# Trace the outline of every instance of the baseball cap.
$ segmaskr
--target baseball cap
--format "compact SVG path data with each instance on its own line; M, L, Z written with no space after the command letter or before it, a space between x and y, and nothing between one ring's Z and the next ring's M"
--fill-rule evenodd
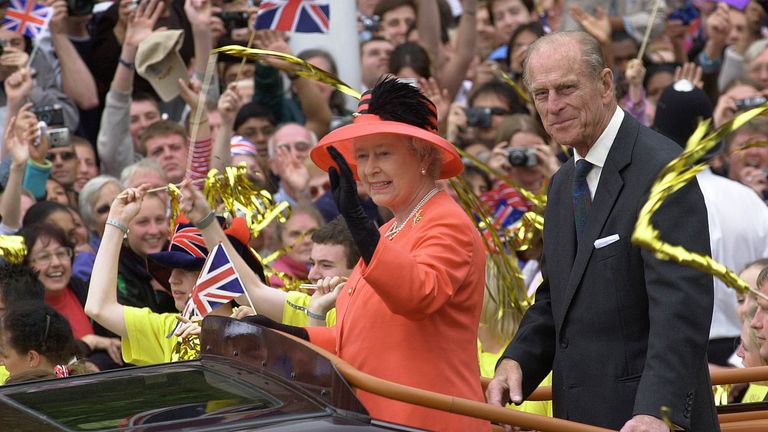
M163 101L167 102L177 97L180 92L178 78L188 80L187 69L182 57L178 52L183 42L184 36L183 30L167 30L154 32L139 45L135 60L137 73L148 81Z

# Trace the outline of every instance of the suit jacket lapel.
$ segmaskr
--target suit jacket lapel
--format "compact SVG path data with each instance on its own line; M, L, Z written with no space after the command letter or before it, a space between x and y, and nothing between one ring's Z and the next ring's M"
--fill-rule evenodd
M594 249L594 242L599 236L605 223L610 215L616 201L624 184L621 171L631 160L631 154L640 125L626 112L624 119L610 150L600 176L599 182L581 240L578 244L576 254L566 287L564 306L564 312L557 324L557 328L560 328L567 313L568 308L583 277L588 262Z

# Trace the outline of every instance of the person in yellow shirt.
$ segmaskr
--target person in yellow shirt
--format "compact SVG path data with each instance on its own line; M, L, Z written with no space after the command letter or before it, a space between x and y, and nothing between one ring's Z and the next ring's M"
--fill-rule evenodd
M177 323L176 313L157 314L148 309L125 306L118 303L116 295L118 262L121 245L129 223L138 213L149 185L143 185L138 188L126 189L117 196L111 206L100 248L97 254L85 309L86 314L103 326L122 338L122 353L124 361L138 365L154 364L178 360L172 355L178 339L176 334L171 335ZM205 243L199 230L190 223L178 223L168 250L148 255L148 268L153 277L173 294L176 308L182 311L194 287L208 253ZM243 218L235 218L226 232L235 247L255 273L264 281L261 264L246 246L250 234ZM231 309L226 305L212 311L213 314L230 315ZM208 223L213 223L218 220L214 217Z
M342 217L338 217L315 231L310 238L313 242L310 257L311 266L308 277L317 287L316 293L312 295L297 291L284 291L261 284L251 288L249 294L256 311L244 306L237 315L238 319L256 313L262 314L275 321L294 326L303 326L312 325L316 326L333 325L335 321L335 301L338 293L360 257L359 251Z

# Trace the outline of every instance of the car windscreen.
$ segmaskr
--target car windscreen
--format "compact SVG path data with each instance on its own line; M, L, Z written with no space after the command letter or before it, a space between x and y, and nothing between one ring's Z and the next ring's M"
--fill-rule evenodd
M258 387L214 370L191 366L153 371L135 370L136 374L121 374L105 379L82 379L62 385L53 381L48 385L24 389L18 392L5 392L4 396L32 411L72 430L85 431L126 428L178 421L187 422L194 419L202 424L219 423L222 417L247 417L255 412L279 411L285 402Z

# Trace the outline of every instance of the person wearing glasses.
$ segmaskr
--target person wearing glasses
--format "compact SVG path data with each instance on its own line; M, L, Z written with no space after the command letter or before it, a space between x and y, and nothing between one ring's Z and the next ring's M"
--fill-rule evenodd
M51 146L48 151L46 158L52 165L50 176L64 187L70 203L76 205L76 193L74 190L74 186L77 175L78 167L78 157L73 144L70 142L63 146Z
M37 277L45 289L45 303L64 316L69 323L74 338L84 343L90 351L86 357L101 370L110 369L122 365L120 349L120 340L103 328L95 324L88 318L83 310L88 290L85 282L72 276L72 266L73 248L67 235L57 226L47 223L25 225L19 232L28 248L24 263L37 273Z
M114 199L123 189L119 180L111 176L105 175L100 175L88 181L83 187L78 196L79 210L80 215L89 233L89 239L88 244L93 252L84 252L77 255L73 263L73 275L83 280L89 280L92 272L95 259L95 254L100 244L111 203Z

